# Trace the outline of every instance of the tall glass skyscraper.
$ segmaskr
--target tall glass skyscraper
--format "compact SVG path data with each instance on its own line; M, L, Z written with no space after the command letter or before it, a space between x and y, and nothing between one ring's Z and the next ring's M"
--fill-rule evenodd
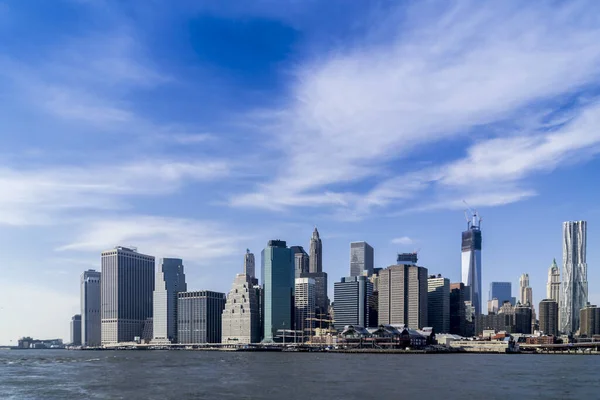
M587 267L586 260L587 228L587 221L570 221L563 223L563 278L561 288L559 326L560 331L565 334L571 334L576 332L580 327L580 311L586 306L588 299Z
M481 273L481 264L482 234L480 228L481 217L474 211L472 221L468 221L468 229L462 233L462 281L465 286L465 301L471 301L473 307L475 311L475 315L481 315Z
M277 335L277 331L283 329L293 329L292 312L293 303L292 298L295 281L294 262L293 253L287 246L286 241L276 240L270 240L261 254L263 294L264 302L264 342L273 342Z
M368 276L373 275L374 263L374 249L367 242L352 242L350 245L350 276L359 276L363 274L363 271L367 271Z
M164 258L159 260L157 268L156 283L153 298L153 341L158 342L164 342L177 343L177 293L187 291L187 286L185 280L185 276L183 263L181 259L171 258Z
M369 319L369 300L372 295L373 290L373 286L367 276L357 276L355 277L343 277L340 282L334 283L334 309L335 321L334 326L337 331L342 331L346 325L355 325L363 327L368 327Z
M450 333L450 280L439 275L433 275L428 277L428 325L433 328L435 333Z
M506 301L509 301L514 307L515 303L515 299L512 296L512 286L511 282L490 282L489 296L488 300L498 299L499 307Z

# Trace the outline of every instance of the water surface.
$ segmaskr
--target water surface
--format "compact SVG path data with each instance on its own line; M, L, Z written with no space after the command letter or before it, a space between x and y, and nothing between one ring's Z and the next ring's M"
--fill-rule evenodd
M397 399L401 398L474 400L479 399L600 399L599 356L565 355L472 355L462 354L440 355L291 353L256 353L188 351L77 351L55 350L0 350L0 399L299 399Z

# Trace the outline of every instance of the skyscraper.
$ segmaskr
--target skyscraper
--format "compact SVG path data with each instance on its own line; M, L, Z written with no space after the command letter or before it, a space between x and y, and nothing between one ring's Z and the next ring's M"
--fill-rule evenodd
M466 323L466 313L464 296L465 290L463 282L450 284L450 333L462 336L467 336Z
M225 294L217 292L210 291L181 292L177 293L177 313L178 321L177 325L178 333L177 332L178 343L185 344L208 343L220 343L222 338L222 316L225 305Z
M348 325L352 325L364 327L368 327L369 319L369 300L372 293L372 284L367 276L355 276L351 277L343 277L341 281L334 284L334 307L335 321L334 326L336 330L341 331Z
M434 333L450 333L450 280L439 275L431 275L428 279L428 325L433 328Z
M313 278L297 278L295 281L295 291L294 295L295 307L295 330L302 332L301 336L303 340L310 338L314 327L314 322L311 318L315 318L316 301L315 282Z
M466 291L466 301L471 301L473 307L475 311L475 315L481 314L481 293L482 271L481 262L482 234L480 228L481 219L475 210L472 216L472 220L468 220L468 229L462 233L462 282L464 283Z
M309 278L315 280L316 312L317 316L326 317L328 312L329 306L329 300L327 292L328 284L328 277L327 273L323 272L309 272L301 275L302 278Z
M252 254L248 248L246 252L244 260L244 274L248 275L251 279L255 279L255 258L253 252Z
M587 265L586 261L587 221L570 221L563 223L563 268L561 290L560 305L559 328L562 333L569 334L575 333L580 328L580 310L586 306L588 298Z
M544 334L549 335L558 336L558 303L553 299L545 299L540 302L539 307L539 330L543 332Z
M500 306L499 300L497 298L493 298L493 299L488 301L488 314L497 314L498 310L499 310Z
M374 250L367 242L352 242L350 245L350 276L359 276L363 274L363 271L367 271L368 276L372 275L374 267Z
M173 258L163 258L159 260L156 276L155 287L153 298L153 341L158 342L162 342L177 343L177 293L187 291L187 286L185 280L185 276L183 263L181 259Z
M310 266L309 255L305 251L302 246L291 246L290 248L292 252L294 257L295 273L295 279L302 277L309 272L309 264Z
M521 275L519 282L520 292L520 303L523 305L528 305L532 306L533 302L532 289L529 285L529 275L525 273Z
M143 326L147 318L152 317L153 309L153 301L155 257L138 253L137 249L118 246L113 249L102 252L101 307L101 324L102 328L101 337L102 344L110 344L133 341L135 337L142 337Z
M418 255L417 251L412 253L398 253L397 256L397 262L395 262L399 265L416 265L418 261Z
M96 347L101 345L101 273L94 270L89 270L82 273L81 277L80 286L81 314L81 341L83 346Z
M516 302L512 294L512 287L511 282L490 282L489 296L488 300L498 299L499 308L505 301L509 301L514 306Z
M556 260L554 259L552 264L549 269L548 273L547 294L547 298L554 300L558 304L560 301L560 272L559 268L556 263Z
M379 319L379 324L387 325L403 324L413 329L418 329L429 325L427 316L428 308L428 272L426 268L412 265L395 265L379 271L379 303L378 307Z
M582 336L590 337L600 334L600 308L594 305L587 304L585 307L580 310L580 319L581 323L580 334Z
M72 318L70 326L70 333L71 345L74 346L79 346L82 344L81 341L81 314L77 314L72 317Z
M319 233L315 226L310 242L310 257L309 272L313 273L322 272L322 242L320 238Z
M291 250L287 246L285 241L277 240L270 240L266 248L262 250L261 258L262 264L262 276L264 307L263 321L264 325L264 342L273 342L277 335L278 330L293 328L292 313L292 297L295 281L294 262Z
M517 304L514 308L514 321L515 329L513 333L532 334L532 316L533 308L528 305Z
M258 343L260 340L260 313L259 294L252 281L249 275L243 273L237 275L227 296L225 307L222 314L222 343Z

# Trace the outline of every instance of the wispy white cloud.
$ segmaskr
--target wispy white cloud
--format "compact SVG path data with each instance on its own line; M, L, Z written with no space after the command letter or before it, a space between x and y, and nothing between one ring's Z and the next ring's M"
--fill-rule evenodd
M464 185L474 181L516 181L534 172L551 170L560 165L575 163L586 159L600 151L600 104L596 104L589 107L562 128L555 132L536 134L494 139L480 142L471 147L466 158L449 166L441 182L447 185Z
M237 251L241 252L243 247L242 242L245 238L235 234L219 223L208 221L140 215L92 221L82 225L81 229L74 241L58 248L59 251L90 251L99 252L113 247L117 245L134 245L141 251L161 257L182 257L187 260L202 263L222 257L229 256Z
M405 236L401 237L395 238L391 240L391 243L405 246L409 245L414 244L414 240L411 238L407 236Z
M170 140L176 143L184 145L203 143L207 141L215 139L215 136L208 134L186 134L182 133L180 134L176 134L170 135L164 139Z
M545 173L561 166L568 166L586 161L600 152L600 104L592 104L567 123L561 125L560 128L542 133L524 134L506 138L495 138L478 142L468 149L467 156L442 166L435 173L435 177L428 182L427 188L433 190L432 200L420 204L403 211L421 211L446 208L453 209L464 208L463 198L473 206L495 206L508 204L534 196L538 193L530 185L527 178L531 177L538 173Z
M125 107L116 103L115 100L103 99L94 94L67 88L66 86L45 86L41 85L30 91L36 96L44 110L55 116L66 119L86 122L100 125L119 124L130 122L135 119L134 114Z
M279 172L271 182L260 184L254 192L231 198L231 205L279 210L294 206L322 206L341 207L343 213L357 215L365 214L372 208L398 203L431 189L444 196L451 190L461 197L468 195L490 205L507 203L533 195L533 190L520 187L516 182L535 172L549 170L558 165L555 160L595 142L593 137L568 136L580 146L567 147L560 137L537 131L548 127L540 123L530 127L530 132L509 131L512 137L490 138L483 126L503 122L537 106L595 83L600 74L600 28L584 3L525 6L507 1L488 8L469 2L468 6L448 7L443 13L417 3L407 12L393 12L379 25L403 27L380 45L359 45L300 66L291 94L292 102L272 113L273 138L284 155ZM465 159L416 172L410 163L403 165L397 161L419 152L420 147L456 138L476 139ZM488 185L482 191L469 193L467 180L494 180L494 175L513 175L499 191ZM349 186L360 182L368 191L353 193ZM507 154L514 149L527 149L516 154L527 155L524 160ZM394 161L397 177L389 179L389 164ZM534 162L528 161L530 152L535 149ZM595 118L587 112L582 118Z
M231 171L231 165L223 161L176 162L167 160L144 160L115 166L100 165L85 167L59 167L40 169L22 169L0 168L0 224L19 225L35 225L56 222L55 217L70 213L76 210L89 210L114 209L126 207L125 196L158 195L173 193L186 183L208 181L228 176Z
M148 129L149 122L137 114L128 96L135 90L143 89L147 90L172 81L171 77L161 71L146 54L145 48L140 42L131 28L125 25L115 25L110 32L95 33L91 31L81 36L62 37L59 43L48 43L40 49L39 62L25 61L17 57L6 55L0 58L0 77L5 76L13 87L15 97L53 116L66 120L99 126L104 128L117 126L133 128L143 124L142 129ZM89 130L90 125L82 125L83 131Z

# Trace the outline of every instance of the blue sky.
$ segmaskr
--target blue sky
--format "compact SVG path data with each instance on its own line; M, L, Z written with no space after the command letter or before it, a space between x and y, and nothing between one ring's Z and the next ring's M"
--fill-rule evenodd
M600 4L593 1L502 2L450 1L162 1L57 0L52 2L0 0L0 255L0 343L9 343L24 335L68 338L69 319L79 308L79 276L84 269L99 268L101 251L117 245L135 245L143 253L184 258L189 288L227 291L248 247L258 255L269 239L282 238L292 245L307 245L315 224L323 236L324 266L331 284L349 271L349 241L367 240L374 247L377 266L394 264L396 252L420 249L420 264L457 282L460 278L460 235L465 226L463 198L482 213L484 301L490 281L512 281L514 296L520 273L529 272L536 303L544 297L547 270L555 256L561 262L561 223L566 220L588 220L589 300L600 303L597 243L600 239L600 195L596 183L600 168Z

